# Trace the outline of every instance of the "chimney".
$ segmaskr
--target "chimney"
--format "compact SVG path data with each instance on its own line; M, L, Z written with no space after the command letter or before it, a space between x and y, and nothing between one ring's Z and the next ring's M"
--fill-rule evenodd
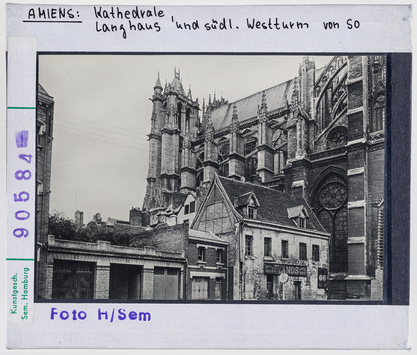
M142 210L141 212L140 208L136 208L132 207L132 208L130 211L129 219L129 223L132 225L135 225L142 226Z
M78 229L82 227L83 225L83 212L77 210L75 213L75 220L76 228Z

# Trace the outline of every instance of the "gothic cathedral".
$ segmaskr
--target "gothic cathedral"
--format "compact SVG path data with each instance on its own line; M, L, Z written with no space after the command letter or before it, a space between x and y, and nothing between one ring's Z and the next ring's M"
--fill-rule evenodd
M231 103L224 99L211 98L200 107L198 100L193 100L191 90L185 92L179 74L176 70L173 81L162 88L159 76L154 87L151 131L149 135L149 163L146 192L143 207L154 219L158 212L179 207L190 191L197 195L197 207L207 185L216 174L241 181L260 185L305 198L331 237L329 241L329 274L332 299L361 293L382 292L384 216L384 165L386 56L334 56L325 67L316 69L314 60L304 58L297 75L292 79Z

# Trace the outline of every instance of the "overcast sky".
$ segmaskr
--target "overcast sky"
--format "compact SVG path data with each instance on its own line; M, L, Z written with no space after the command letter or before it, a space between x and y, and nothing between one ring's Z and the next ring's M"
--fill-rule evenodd
M51 199L50 212L56 210L73 219L76 209L84 212L84 223L91 221L94 214L100 212L105 221L109 217L128 220L131 207L142 207L145 191L148 166L148 144L146 135L150 130L150 120L152 109L151 98L159 70L162 85L173 80L175 67L181 71L182 84L187 93L190 84L194 100L198 97L200 104L216 91L217 98L223 97L232 102L295 77L303 56L269 56L155 55L151 56L135 55L39 55L39 82L55 100L51 184ZM313 56L317 69L327 64L331 57Z

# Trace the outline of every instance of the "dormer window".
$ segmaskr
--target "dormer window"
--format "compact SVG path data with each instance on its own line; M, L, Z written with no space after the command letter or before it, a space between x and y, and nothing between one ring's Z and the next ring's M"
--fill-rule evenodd
M256 219L257 215L257 201L256 201L254 196L253 195L249 197L247 208L247 218L252 219Z
M240 210L243 216L249 219L257 219L257 210L260 205L254 193L250 192L243 195L234 198L234 206Z
M256 211L254 207L250 206L248 206L247 209L247 217L250 219L255 219L255 213Z
M302 205L298 205L300 206L291 207L287 209L288 214L288 218L290 218L297 227L302 228L307 228L306 222L307 222L308 215L306 210L304 206Z
M298 227L302 228L306 228L306 218L304 217L300 217L302 216L298 217L297 222Z

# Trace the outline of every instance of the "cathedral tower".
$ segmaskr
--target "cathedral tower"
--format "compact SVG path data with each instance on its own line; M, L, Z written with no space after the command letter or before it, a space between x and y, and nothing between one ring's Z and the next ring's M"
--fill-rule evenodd
M144 210L157 211L171 206L175 208L183 202L183 194L195 188L195 158L191 150L190 139L196 135L196 123L198 119L198 100L192 101L191 87L186 94L182 84L179 71L174 70L174 78L170 84L166 84L164 90L161 85L159 74L154 88L154 93L151 99L153 106L151 121L151 132L149 136L149 162L146 193L143 205Z

